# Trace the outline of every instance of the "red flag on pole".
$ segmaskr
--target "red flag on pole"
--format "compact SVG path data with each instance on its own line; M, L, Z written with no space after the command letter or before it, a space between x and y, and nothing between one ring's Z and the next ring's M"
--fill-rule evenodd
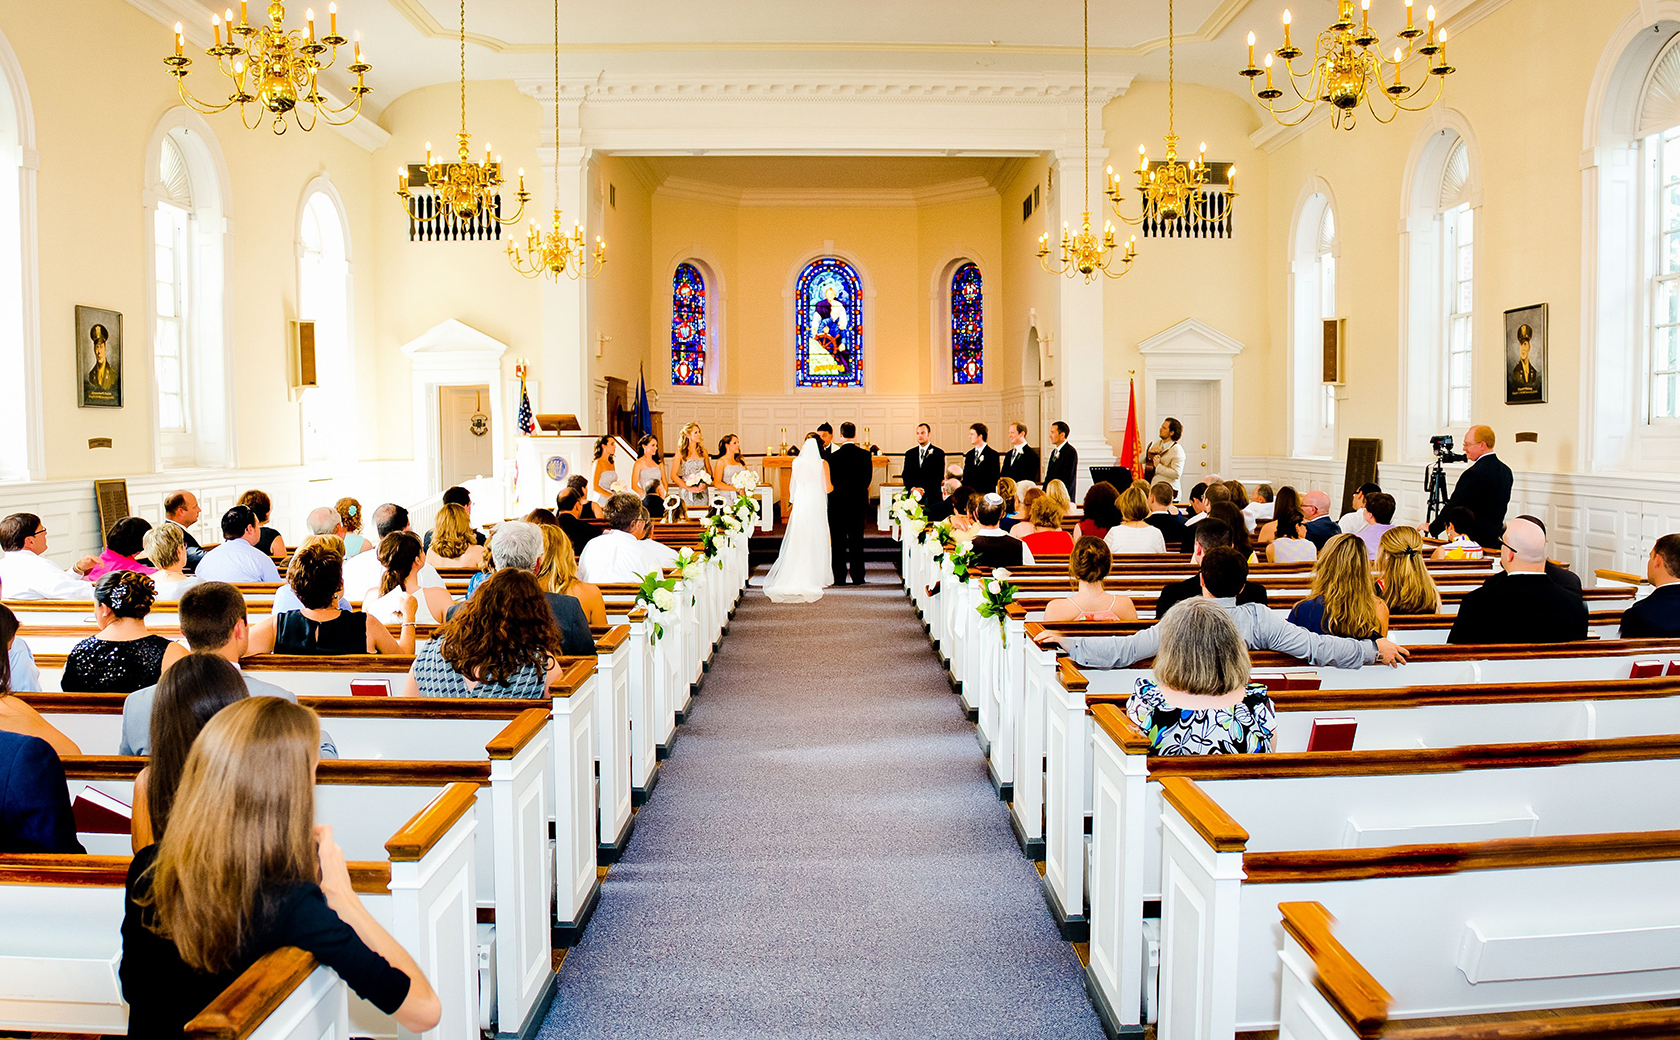
M1142 453L1142 448L1136 402L1134 381L1129 378L1128 385L1129 403L1121 453L1120 464L1131 468L1134 479L1141 477L1138 461Z

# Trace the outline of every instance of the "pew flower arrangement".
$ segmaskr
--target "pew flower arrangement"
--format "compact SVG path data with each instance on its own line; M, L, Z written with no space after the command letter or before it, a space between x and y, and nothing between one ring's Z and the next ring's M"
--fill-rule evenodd
M671 613L677 605L675 590L678 578L663 579L660 571L656 570L643 576L636 597L636 603L664 613ZM653 629L649 645L655 645L663 635L663 625L657 621L653 621Z
M948 553L955 577L961 581L966 581L970 572L970 568L978 557L978 550L970 546L965 548L959 544Z
M697 605L697 594L694 590L694 582L699 578L701 569L706 559L706 555L698 554L690 547L683 547L678 552L675 564L680 579L685 582L691 593L691 606Z
M980 597L977 612L984 618L997 620L1003 645L1007 648L1006 607L1014 601L1018 586L1009 582L1010 574L1006 569L998 568L992 571L992 577L979 581Z

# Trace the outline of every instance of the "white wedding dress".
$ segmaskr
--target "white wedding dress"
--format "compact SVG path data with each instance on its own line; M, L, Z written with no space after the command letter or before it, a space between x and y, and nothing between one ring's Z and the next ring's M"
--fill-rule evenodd
M822 597L825 587L832 583L831 539L827 513L827 485L819 443L813 438L807 438L792 465L789 486L791 513L779 555L765 579L763 587L765 594L774 602L814 602Z

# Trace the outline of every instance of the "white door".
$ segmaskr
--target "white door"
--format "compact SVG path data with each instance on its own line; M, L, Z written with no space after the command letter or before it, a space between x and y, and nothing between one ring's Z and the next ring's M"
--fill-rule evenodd
M439 449L441 487L447 488L493 472L493 454L491 430L492 406L490 388L485 385L471 386L447 386L439 388Z
M1145 444L1151 443L1158 435L1160 423L1169 417L1178 419L1184 428L1181 443L1185 450L1186 459L1179 490L1181 498L1187 497L1190 488L1214 472L1229 479L1230 474L1224 472L1225 460L1220 458L1220 417L1218 406L1218 382L1213 380L1161 380L1156 388L1159 411L1145 431Z

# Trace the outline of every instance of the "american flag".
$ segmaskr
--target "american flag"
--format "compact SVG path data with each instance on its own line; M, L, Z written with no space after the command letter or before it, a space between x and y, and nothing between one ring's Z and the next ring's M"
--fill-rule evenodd
M517 420L518 428L521 434L528 436L535 434L537 430L537 426L534 417L526 386L523 365L519 372L521 391L521 397Z

